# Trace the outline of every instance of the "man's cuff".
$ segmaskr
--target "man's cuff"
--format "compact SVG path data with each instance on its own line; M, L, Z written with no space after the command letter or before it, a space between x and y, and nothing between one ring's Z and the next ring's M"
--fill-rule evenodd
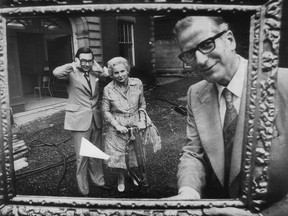
M189 186L185 186L181 187L178 191L178 194L185 193L183 192L191 194L196 198L194 199L201 199L200 195L196 190Z

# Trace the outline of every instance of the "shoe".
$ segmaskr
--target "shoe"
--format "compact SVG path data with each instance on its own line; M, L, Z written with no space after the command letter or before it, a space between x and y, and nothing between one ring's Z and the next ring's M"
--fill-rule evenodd
M136 179L132 177L128 171L128 176L130 177L132 181L135 186L139 186L138 182L135 180Z
M124 192L125 188L125 184L123 183L126 181L122 181L124 182L122 183L121 184L118 177L118 187L117 188L119 192Z
M139 186L138 182L133 178L132 179L133 183L135 186Z
M118 191L120 192L124 192L125 188L125 185L121 183L122 184L118 184Z
M89 192L88 194L83 194L80 192L79 191L79 196L82 197L89 197L90 196Z

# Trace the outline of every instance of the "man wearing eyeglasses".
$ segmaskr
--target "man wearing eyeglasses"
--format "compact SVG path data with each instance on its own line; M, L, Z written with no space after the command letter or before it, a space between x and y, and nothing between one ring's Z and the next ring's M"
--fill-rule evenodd
M246 92L247 60L236 53L236 42L232 32L221 17L206 17L187 17L177 22L174 31L179 46L182 52L179 57L184 63L190 66L192 70L201 76L204 80L190 87L187 94L188 100L187 135L186 144L183 148L177 173L178 185L178 194L170 199L229 198L239 198L241 187L242 154L245 113ZM281 148L274 148L271 157L278 155L269 161L269 187L268 192L260 206L260 212L254 213L242 209L232 208L216 208L204 209L205 215L238 216L267 215L286 215L288 211L288 188L287 184L288 180L287 170L288 166L288 160L286 156L288 152L288 148L274 139L273 143ZM287 72L283 73L279 70L278 76L282 76L277 84L280 97L277 110L281 113L287 113L286 106L288 98L281 95L288 95L288 91L283 82L288 79ZM276 118L276 126L280 135L287 134L283 128L288 128L287 114ZM280 183L287 182L281 190L276 185Z
M89 180L90 178L94 186L97 186L103 189L109 189L105 184L102 166L102 160L94 158L81 156L79 154L82 137L86 138L97 147L101 149L102 145L102 119L100 102L101 96L100 97L99 78L108 76L108 73L100 67L94 58L93 52L87 47L79 48L75 56L75 61L58 67L52 73L59 79L63 79L67 80L67 89L69 97L66 107L66 112L65 116L64 129L71 131L76 155L76 177L80 194L87 197L89 193Z

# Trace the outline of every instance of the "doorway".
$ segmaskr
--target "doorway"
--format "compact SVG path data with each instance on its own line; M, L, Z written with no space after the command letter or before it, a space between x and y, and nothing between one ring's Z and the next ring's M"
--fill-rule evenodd
M66 35L64 36L56 37L52 39L47 39L48 58L49 60L49 67L52 71L58 66L63 65L63 64L72 62L72 52L71 39L71 35ZM60 80L56 78L52 75L51 77L52 83L53 95L54 97L58 97L67 98L68 94L66 90L66 81L64 80Z
M8 55L9 87L14 86L9 91L11 106L14 113L22 112L27 110L26 108L30 107L29 103L39 104L39 98L34 98L34 88L37 86L41 86L43 75L50 77L50 89L52 92L53 97L58 97L67 98L67 94L64 82L54 79L52 72L55 67L72 61L72 29L69 19L48 17L46 18L39 19L27 18L15 18L7 21L7 33L8 37L7 41L9 46Z

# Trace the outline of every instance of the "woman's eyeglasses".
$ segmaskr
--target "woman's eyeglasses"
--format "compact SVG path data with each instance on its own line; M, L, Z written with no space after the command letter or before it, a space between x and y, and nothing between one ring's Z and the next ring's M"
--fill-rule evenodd
M207 39L198 44L196 47L186 51L182 53L178 56L179 59L185 63L190 63L195 60L195 54L198 49L202 54L207 54L211 52L215 49L216 45L215 44L215 40L220 37L226 32L229 30L226 30L219 33L214 36Z

